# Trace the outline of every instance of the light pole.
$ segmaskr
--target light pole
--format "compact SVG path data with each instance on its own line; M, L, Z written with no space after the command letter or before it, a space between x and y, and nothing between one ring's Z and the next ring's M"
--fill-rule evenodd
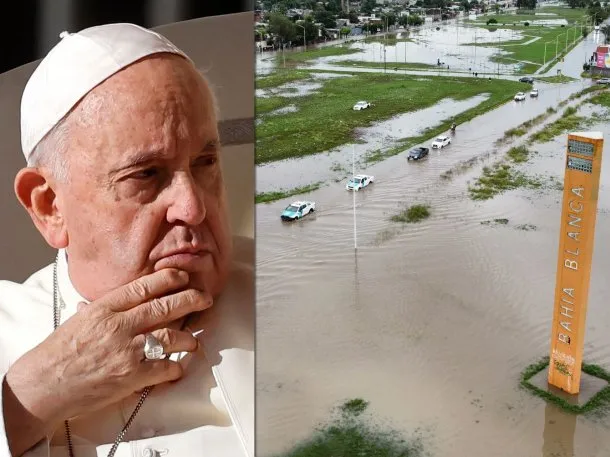
M307 49L306 44L306 34L305 30L306 30L304 26L298 24L294 24L297 25L299 28L300 26L303 30L304 44L304 51L308 50Z
M557 34L556 41L556 57L555 57L557 60L558 56L558 47L559 37L564 34L563 33L558 35Z

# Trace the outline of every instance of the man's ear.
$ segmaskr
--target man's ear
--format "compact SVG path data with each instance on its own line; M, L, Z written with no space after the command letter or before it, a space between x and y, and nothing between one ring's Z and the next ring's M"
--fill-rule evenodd
M57 195L51 186L47 176L40 169L29 167L21 169L15 177L14 188L17 197L22 205L27 211L38 230L50 246L56 249L61 249L67 247L68 241L68 236L64 218L59 209L57 203Z

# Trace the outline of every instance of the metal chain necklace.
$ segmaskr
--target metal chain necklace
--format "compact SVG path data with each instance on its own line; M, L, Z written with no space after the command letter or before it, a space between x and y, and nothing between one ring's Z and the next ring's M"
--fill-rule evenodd
M154 386L148 386L143 391L131 415L123 428L116 438L108 454L108 457L112 457L114 456L119 445L121 443L148 395L152 390ZM57 276L57 268L59 257L59 252L53 265L53 311L54 331L60 325L60 300ZM68 419L64 421L65 429L65 435L68 447L69 457L75 457L73 447L70 428Z

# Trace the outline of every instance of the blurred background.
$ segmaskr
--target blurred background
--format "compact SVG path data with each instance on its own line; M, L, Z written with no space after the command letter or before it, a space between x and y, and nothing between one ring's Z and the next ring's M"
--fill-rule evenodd
M42 58L57 42L61 31L75 32L81 29L106 23L119 22L130 22L145 27L153 27L196 18L250 11L254 9L254 0L224 0L220 1L200 0L138 0L120 1L98 0L19 0L10 2L10 20L16 27L7 27L8 9L4 10L4 25L0 30L0 74L32 61Z

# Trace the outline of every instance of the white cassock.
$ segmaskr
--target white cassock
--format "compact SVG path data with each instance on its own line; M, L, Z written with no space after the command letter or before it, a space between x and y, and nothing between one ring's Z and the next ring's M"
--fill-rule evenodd
M254 312L253 241L246 238L235 238L235 260L231 278L224 292L190 329L204 329L197 337L200 341L200 350L180 359L185 375L178 382L155 387L144 403L116 452L115 457L254 457ZM53 264L35 273L22 284L0 280L0 374L3 378L9 367L22 355L43 341L53 330ZM71 431L75 457L105 457L133 410L140 396L138 392L123 401L99 411L70 420ZM76 312L78 302L85 301L73 287L69 279L65 251L59 251L58 271L59 292L66 306L60 311L62 323ZM69 457L62 425L50 439L42 441L26 453L26 457ZM2 412L0 407L0 457L10 457Z

